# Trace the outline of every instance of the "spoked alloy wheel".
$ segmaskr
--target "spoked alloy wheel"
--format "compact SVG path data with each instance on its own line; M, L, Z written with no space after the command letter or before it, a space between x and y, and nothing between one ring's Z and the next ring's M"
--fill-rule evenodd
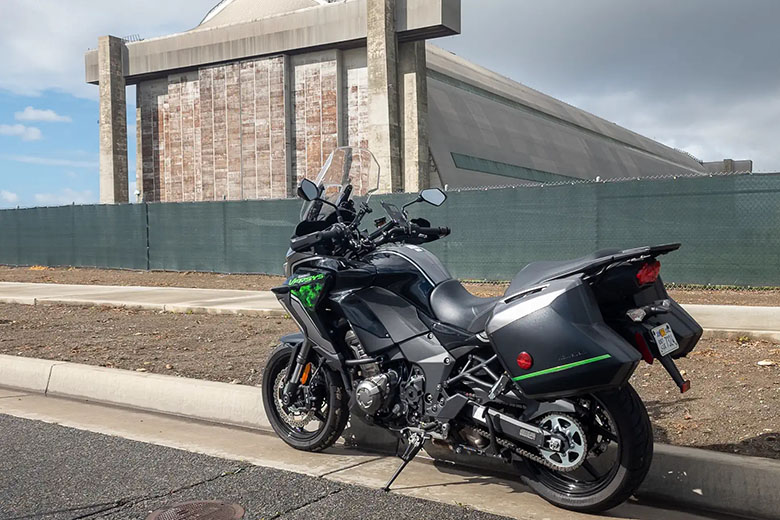
M539 452L548 464L529 461L523 480L540 495L555 505L572 510L587 512L600 512L617 506L629 498L645 478L652 458L652 431L645 407L634 390L628 385L621 390L590 395L583 398L578 402L584 413L575 417L559 414L543 417L540 422L541 427L555 431L568 439L565 453Z
M283 391L289 366L294 349L287 345L281 345L272 354L265 369L262 388L264 405L269 421L277 435L294 448L307 451L320 451L328 448L336 441L345 428L348 418L347 401L343 386L338 376L325 366L320 364L315 353L311 354L312 361L305 384L300 386L295 400L288 405L283 403Z

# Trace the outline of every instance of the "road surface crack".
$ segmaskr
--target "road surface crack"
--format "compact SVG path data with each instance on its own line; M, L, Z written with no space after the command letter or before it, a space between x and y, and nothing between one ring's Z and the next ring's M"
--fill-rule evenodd
M94 517L98 515L104 515L110 513L115 513L143 502L162 498L174 495L224 478L228 478L237 475L252 466L246 465L231 471L226 471L212 477L196 482L184 485L178 488L162 493L145 495L120 499L115 501L99 503L52 511L40 512L34 514L10 518L6 520L25 520L35 518L41 518L58 514L82 511L90 509L94 510L71 518L71 520L86 520Z
M275 520L318 503L335 495L341 492L344 488L339 488L323 495L302 505L291 508L282 512L279 512L272 516L268 517L268 520Z

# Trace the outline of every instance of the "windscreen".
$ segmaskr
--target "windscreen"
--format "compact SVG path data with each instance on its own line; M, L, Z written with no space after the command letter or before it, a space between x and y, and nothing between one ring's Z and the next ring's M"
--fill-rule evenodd
M326 161L314 182L321 187L321 199L335 205L339 205L346 197L369 196L379 189L379 165L372 153L366 149L347 147L335 149ZM323 220L335 211L333 207L318 201L304 203L301 213L301 220ZM351 185L351 193L346 192Z

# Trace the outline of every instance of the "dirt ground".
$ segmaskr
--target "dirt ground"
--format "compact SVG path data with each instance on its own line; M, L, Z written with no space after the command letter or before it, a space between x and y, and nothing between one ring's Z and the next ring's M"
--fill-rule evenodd
M0 281L9 282L100 285L119 286L179 287L188 288L251 290L268 290L279 285L284 281L284 277L263 275L231 275L211 273L183 272L138 271L80 268L14 267L0 266Z
M118 309L60 306L28 306L0 304L0 353L58 360L247 385L259 385L265 360L281 335L296 331L294 323L290 319L231 316L189 315ZM780 346L770 342L746 340L741 341L703 340L689 358L678 361L678 365L692 381L692 389L682 397L660 365L640 365L632 382L645 401L654 424L656 440L660 442L780 459Z
M268 290L283 283L284 277L263 275L229 275L210 273L182 272L158 272L72 268L45 268L41 267L23 268L0 266L0 281L15 282L103 285L170 287L249 290ZM720 290L678 289L670 289L670 295L680 303L762 306L780 306L780 289L772 290ZM475 294L486 297L503 295L508 284L497 283L493 284L467 283L467 288Z

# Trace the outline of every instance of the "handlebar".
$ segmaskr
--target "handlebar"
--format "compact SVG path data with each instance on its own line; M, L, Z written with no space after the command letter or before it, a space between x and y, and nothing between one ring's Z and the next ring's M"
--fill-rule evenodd
M291 242L290 246L293 251L300 252L305 251L318 244L324 241L341 237L345 235L346 229L344 225L340 224L336 224L325 230L309 234L302 237L294 238Z
M400 226L395 222L391 221L369 235L368 240L372 242L376 241L374 247L395 240L401 235L407 235L409 239L422 240L415 243L430 242L449 235L452 231L447 227L422 227L410 222L407 226ZM317 245L328 240L344 238L350 233L349 227L343 224L335 224L328 229L292 239L290 247L294 252L302 252L308 250Z

